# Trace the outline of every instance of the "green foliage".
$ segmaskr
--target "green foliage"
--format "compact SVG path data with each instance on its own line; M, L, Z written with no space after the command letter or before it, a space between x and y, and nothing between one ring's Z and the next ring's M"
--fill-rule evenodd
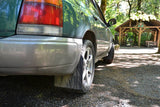
M116 25L111 27L111 30L113 34L117 33L114 31L115 27L116 27L123 23L127 20L129 19L129 13L131 16L131 18L135 20L141 19L144 20L155 19L160 20L160 0L139 0L141 1L137 0L106 0L107 4L105 15L106 21L107 21L112 18L116 18L117 22L117 24ZM95 0L98 1L100 3L101 0ZM122 9L126 11L125 12L123 11L122 10ZM126 4L128 5L123 5ZM124 8L125 6L125 10ZM129 12L130 9L130 13Z
M145 45L145 41L150 41L152 35L147 33L143 33L141 39L141 45Z
M123 23L127 20L131 18L133 20L138 20L149 21L150 19L154 20L152 19L160 20L160 0L106 0L107 4L105 15L106 22L107 21L108 21L112 18L116 18L117 22L117 24L113 26L110 27L111 30L114 36L117 32L116 33L115 28ZM127 44L133 45L137 45L138 39L138 35L134 34L131 32L127 33L128 36L126 38L127 40ZM150 40L154 39L153 38L152 34L148 33L143 33L141 39L141 45L145 45L145 41ZM101 0L95 0L99 2L100 5L101 1ZM160 51L160 44L159 46L159 53Z
M110 29L113 35L117 34L116 33L115 29L115 25L113 26L111 26Z
M138 36L136 35L132 32L128 32L126 38L125 37L127 44L131 44L129 45L133 46L138 44ZM148 41L153 41L152 38L153 40L153 35L150 33L144 32L143 34L142 32L141 39L141 46L145 46L147 40Z
M134 44L134 34L132 32L128 32L127 34L126 41L127 39L127 44L130 44L132 47Z
M120 3L124 0L107 0L107 9L106 7L105 17L106 21L108 21L112 18L115 18L117 20L117 24L113 26L110 27L111 30L114 36L116 34L115 27L116 27L121 24L125 21L129 19L125 16L127 15L121 11L120 10Z

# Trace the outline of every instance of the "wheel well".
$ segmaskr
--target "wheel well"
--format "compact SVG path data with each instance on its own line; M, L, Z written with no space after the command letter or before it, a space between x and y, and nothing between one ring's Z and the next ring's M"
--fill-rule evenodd
M83 42L85 40L89 40L93 43L95 52L96 54L97 47L96 38L94 33L90 31L87 31L84 36L83 38Z

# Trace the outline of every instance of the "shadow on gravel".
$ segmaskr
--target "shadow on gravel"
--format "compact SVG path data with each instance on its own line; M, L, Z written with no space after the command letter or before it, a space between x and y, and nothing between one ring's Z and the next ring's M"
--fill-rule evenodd
M8 107L23 107L21 106L33 107L37 106L38 107L56 107L65 105L69 103L74 99L81 96L82 94L67 93L64 89L56 88L54 87L53 82L54 81L53 77L35 76L9 76L7 77L0 77L0 106L3 107L7 106Z

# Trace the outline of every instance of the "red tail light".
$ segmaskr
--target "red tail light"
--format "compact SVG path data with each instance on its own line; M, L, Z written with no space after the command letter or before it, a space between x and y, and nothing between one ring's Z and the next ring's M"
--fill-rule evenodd
M24 24L42 24L51 25L62 26L62 15L61 17L62 10L63 9L52 6L40 4L30 3L25 3L24 7L23 5L23 10L25 10L21 13L19 23Z
M18 25L18 29L19 27L19 25L24 24L20 27L24 27L26 28L27 25L30 24L29 27L32 28L36 25L41 25L37 27L41 27L39 30L43 30L42 25L47 25L49 27L54 26L54 28L59 27L63 27L63 23L62 0L25 0L23 4L19 19ZM28 33L28 28L26 29L24 29L20 28L17 33L24 32L22 33L26 32L21 30L26 30ZM31 31L31 35L33 31L34 35L35 33L32 29ZM25 23L26 25L25 27L24 25ZM34 24L33 25L33 26L30 25ZM38 30L37 28L35 29ZM57 28L56 31L58 30ZM51 29L50 27L49 29ZM51 32L50 30L49 32ZM53 32L52 34L54 34Z

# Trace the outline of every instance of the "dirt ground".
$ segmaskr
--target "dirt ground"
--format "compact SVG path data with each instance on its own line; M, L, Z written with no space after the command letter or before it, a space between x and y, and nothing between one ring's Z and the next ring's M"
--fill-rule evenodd
M121 47L117 52L116 50L115 58L113 63L109 65L105 65L100 62L96 69L94 81L92 85L91 91L86 94L81 94L69 93L62 89L56 88L53 85L53 77L44 77L18 76L4 77L0 77L0 107L160 107L160 54L156 54L158 48L128 48Z

